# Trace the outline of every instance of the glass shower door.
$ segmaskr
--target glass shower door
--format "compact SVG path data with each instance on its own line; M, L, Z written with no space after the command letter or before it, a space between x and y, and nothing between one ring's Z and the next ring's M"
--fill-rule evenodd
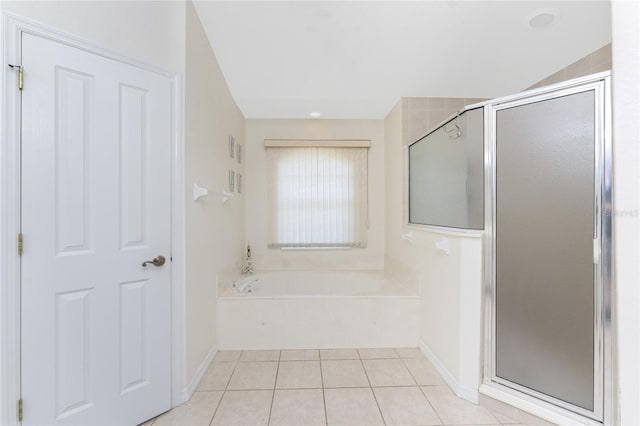
M599 134L598 89L594 89L569 92L498 106L495 115L495 177L493 222L494 238L494 314L493 379L504 385L592 418L602 418L603 357L599 260L596 254L600 252L601 154L602 141Z

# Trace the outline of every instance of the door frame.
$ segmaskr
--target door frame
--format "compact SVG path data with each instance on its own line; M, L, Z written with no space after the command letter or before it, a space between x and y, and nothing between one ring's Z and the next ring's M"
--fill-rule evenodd
M600 417L605 424L609 424L612 418L613 406L612 383L613 378L611 297L612 279L612 172L611 83L610 72L604 72L493 100L485 105L485 217L484 266L484 298L483 302L484 316L484 348L483 379L480 392L554 422L574 421L591 424L602 424L596 417ZM587 410L580 412L569 404L563 404L558 400L519 386L497 377L495 373L495 219L496 163L496 112L503 109L578 93L589 90L595 90L596 116L596 156L594 189L598 188L595 203L596 226L602 238L600 242L600 263L596 265L594 274L596 315L594 329L594 348L601 347L604 359L600 360L596 351L594 364L601 362L602 368L596 368L595 372L602 382L594 390L594 399L601 399L603 405L591 416Z
M17 72L11 70L6 64L21 65L21 34L25 33L47 39L164 76L171 81L172 98L171 112L172 116L171 173L171 278L171 395L172 407L185 402L189 397L186 384L185 350L184 261L184 222L183 217L184 191L183 187L184 171L184 89L182 76L135 60L68 33L4 11L0 17L0 33L3 39L0 67L0 100L0 124L2 142L0 149L0 251L0 348L17 348L16 351L0 351L0 425L18 425L18 401L21 396L20 371L21 367L20 282L20 258L17 254L17 236L21 229L21 143L20 139L21 123L21 97L17 88L18 81Z

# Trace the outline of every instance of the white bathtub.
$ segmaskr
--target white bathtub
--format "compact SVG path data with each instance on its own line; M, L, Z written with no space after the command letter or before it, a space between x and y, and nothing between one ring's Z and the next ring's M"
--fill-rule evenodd
M269 271L247 276L229 277L220 281L217 304L218 344L220 349L302 349L354 347L412 347L417 345L419 336L419 302L417 282L402 282L381 271Z
M417 296L417 286L413 283L401 283L382 271L269 271L243 276L231 277L221 283L219 297L247 297L274 298L333 296L368 296L372 297L381 296ZM243 285L246 289L251 288L252 292L238 291ZM232 287L235 282L236 288Z

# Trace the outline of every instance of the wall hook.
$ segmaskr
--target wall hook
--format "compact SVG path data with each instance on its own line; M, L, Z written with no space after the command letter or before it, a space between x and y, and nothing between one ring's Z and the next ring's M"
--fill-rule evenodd
M234 198L234 194L227 191L223 189L222 192L222 199L223 203L225 203L229 200Z
M205 196L210 194L209 189L199 186L196 182L193 185L193 200L196 201ZM210 193L215 195L221 196L223 204L224 203L233 198L234 194L223 189L221 192L214 192Z
M446 124L442 127L444 132L446 133L450 133L455 132L455 134L449 136L449 139L456 139L460 138L462 134L460 125L459 125L458 121L460 114L459 110L458 112L455 119L453 124L455 128L449 129L448 129Z
M194 183L193 186L193 200L196 201L200 198L208 195L209 193L208 189L205 188L200 186L196 183Z
M435 243L435 247L443 252L447 255L451 254L450 253L450 240L447 238L443 238L443 239Z

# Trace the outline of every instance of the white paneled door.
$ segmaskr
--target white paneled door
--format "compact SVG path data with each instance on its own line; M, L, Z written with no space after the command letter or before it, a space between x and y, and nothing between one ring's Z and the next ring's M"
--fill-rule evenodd
M22 261L22 394L25 425L135 425L170 408L170 227L171 81L168 77L44 38L22 34L22 64L24 68L24 88L22 92L22 231L25 240ZM159 256L166 257L165 265L142 264Z

